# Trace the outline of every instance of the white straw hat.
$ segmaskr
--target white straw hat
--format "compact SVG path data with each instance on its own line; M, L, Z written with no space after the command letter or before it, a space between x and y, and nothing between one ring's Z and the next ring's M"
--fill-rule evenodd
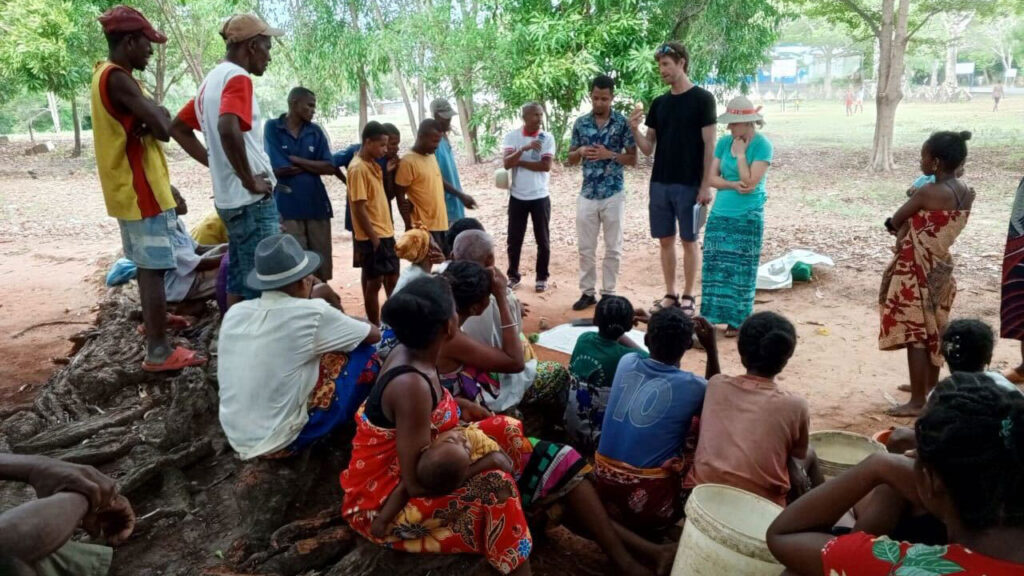
M751 101L745 96L738 96L729 101L726 112L718 117L717 122L725 124L734 123L748 123L764 121L764 117L760 114L761 106L755 107Z

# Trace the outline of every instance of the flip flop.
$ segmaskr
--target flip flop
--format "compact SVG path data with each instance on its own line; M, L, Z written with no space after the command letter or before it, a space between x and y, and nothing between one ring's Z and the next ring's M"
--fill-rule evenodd
M176 371L186 367L203 365L207 362L206 358L199 355L194 351L183 347L177 347L163 363L159 364L152 364L144 361L142 365L142 370L149 373Z
M180 330L186 329L191 327L191 322L186 317L168 313L166 317L166 325L167 329ZM138 334L144 336L146 332L144 324L140 324L137 328Z

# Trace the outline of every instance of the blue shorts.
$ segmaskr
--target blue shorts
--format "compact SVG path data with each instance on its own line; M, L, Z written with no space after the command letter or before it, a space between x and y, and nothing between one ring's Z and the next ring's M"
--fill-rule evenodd
M227 227L229 256L227 292L241 296L245 299L259 298L260 292L249 288L245 282L247 276L254 267L255 250L260 241L268 237L281 232L279 215L274 199L268 195L265 199L241 207L226 209L217 208L217 212Z
M171 234L177 229L177 216L174 209L170 209L155 216L138 220L118 220L120 228L124 257L134 262L139 269L167 270L176 269L176 264L173 247L171 241Z
M679 184L666 184L652 181L650 185L649 198L649 213L651 236L655 238L666 238L674 236L677 231L677 222L679 236L683 241L690 242L696 241L699 230L693 228L693 210L699 191L698 187Z

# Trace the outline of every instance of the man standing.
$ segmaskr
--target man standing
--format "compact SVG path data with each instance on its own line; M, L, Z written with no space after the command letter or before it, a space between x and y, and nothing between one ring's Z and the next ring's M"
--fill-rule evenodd
M605 253L602 265L602 295L614 295L622 248L623 231L622 226L625 203L623 166L636 164L636 145L625 116L611 109L614 93L614 79L602 74L593 80L590 89L592 112L577 119L573 128L568 162L571 166L583 161L583 183L577 203L577 227L579 256L581 297L573 306L573 310L580 311L596 304L596 250L600 230L604 228Z
M261 240L280 231L279 215L271 194L276 182L270 160L263 148L262 125L258 103L253 94L251 75L262 76L271 60L272 37L283 35L282 31L271 27L255 15L243 14L230 17L219 32L226 42L226 57L205 78L196 96L179 111L172 128L174 138L192 157L210 168L216 209L227 227L229 238L228 305L259 296L259 292L246 284L245 279L253 268L255 249ZM204 148L193 131L202 130L209 150Z
M444 197L444 185L438 162L434 156L442 137L441 128L436 120L428 118L421 122L418 128L416 141L411 151L401 158L395 177L395 182L400 210L407 197L412 206L411 222L413 226L424 226L430 233L433 240L442 251L446 258L450 257L451 248L444 239L449 225Z
M320 126L312 122L316 107L316 95L304 87L296 87L288 95L288 114L267 121L264 131L264 146L278 181L274 195L285 231L295 237L303 248L321 254L321 268L314 274L326 282L332 278L331 219L334 213L321 176L335 174L328 137Z
M372 121L367 123L362 132L362 145L358 155L352 161L348 170L348 201L352 208L354 230L353 259L354 266L361 269L361 282L367 319L373 325L380 326L379 290L383 287L387 296L391 296L398 278L399 268L393 224L384 187L382 171L378 161L387 155L389 136L380 123Z
M118 220L125 257L133 261L138 269L138 282L147 342L143 370L154 372L176 370L205 363L205 359L184 347L172 348L166 333L167 316L164 283L165 272L176 267L170 233L176 227L175 202L172 195L167 164L160 142L170 140L170 114L146 96L131 73L136 70L144 70L153 52L151 43L165 43L167 38L155 29L140 12L125 6L116 6L99 17L109 49L107 61L98 62L94 68L91 87L91 104L94 144L98 173L108 214Z
M539 103L531 102L522 107L523 128L510 131L503 140L503 165L510 173L510 196L508 210L508 253L509 267L507 272L509 287L516 288L521 282L519 267L521 251L528 219L532 219L535 240L537 244L536 279L535 288L537 292L546 292L549 273L550 247L549 226L551 209L548 186L555 145L553 136L540 129L544 112Z
M476 209L476 202L472 197L463 193L453 152L448 135L451 129L451 120L456 114L447 100L439 98L431 102L430 107L431 115L437 122L442 132L442 137L435 155L440 168L444 184L446 209L449 225L465 217L465 208Z
M388 136L387 155L377 161L381 168L385 192L387 196L388 210L393 222L393 210L392 203L396 194L396 189L394 181L400 159L398 154L401 140L401 133L395 125L390 123L383 123L382 127ZM333 154L332 159L335 176L348 186L347 171L351 162L358 154L361 148L361 142L351 145L340 151ZM351 204L346 201L345 228L349 233L353 231ZM406 229L411 229L410 213L407 209L404 213L400 207L400 214L405 224ZM343 167L347 172L342 172Z
M689 317L695 314L694 286L701 256L697 240L702 217L693 209L698 204L706 206L711 202L710 174L716 135L716 104L713 95L693 83L688 76L689 55L685 47L676 42L669 42L658 48L655 54L662 80L670 86L670 91L656 98L646 118L647 133L639 131L644 112L639 104L630 116L630 126L639 149L646 155L655 155L650 187L649 214L652 237L659 239L661 263L666 289L665 295L654 308L680 306ZM682 241L684 286L682 297L676 290L676 260L675 237L677 223Z

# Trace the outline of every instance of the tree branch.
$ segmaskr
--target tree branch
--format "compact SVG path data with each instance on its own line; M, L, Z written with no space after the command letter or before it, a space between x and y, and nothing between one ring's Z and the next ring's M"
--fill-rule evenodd
M864 9L854 0L839 0L853 11L863 20L872 31L876 37L881 33L879 27L868 12Z
M908 42L919 31L927 24L930 19L941 12L938 10L933 10L927 14L914 28L909 31L906 38Z

